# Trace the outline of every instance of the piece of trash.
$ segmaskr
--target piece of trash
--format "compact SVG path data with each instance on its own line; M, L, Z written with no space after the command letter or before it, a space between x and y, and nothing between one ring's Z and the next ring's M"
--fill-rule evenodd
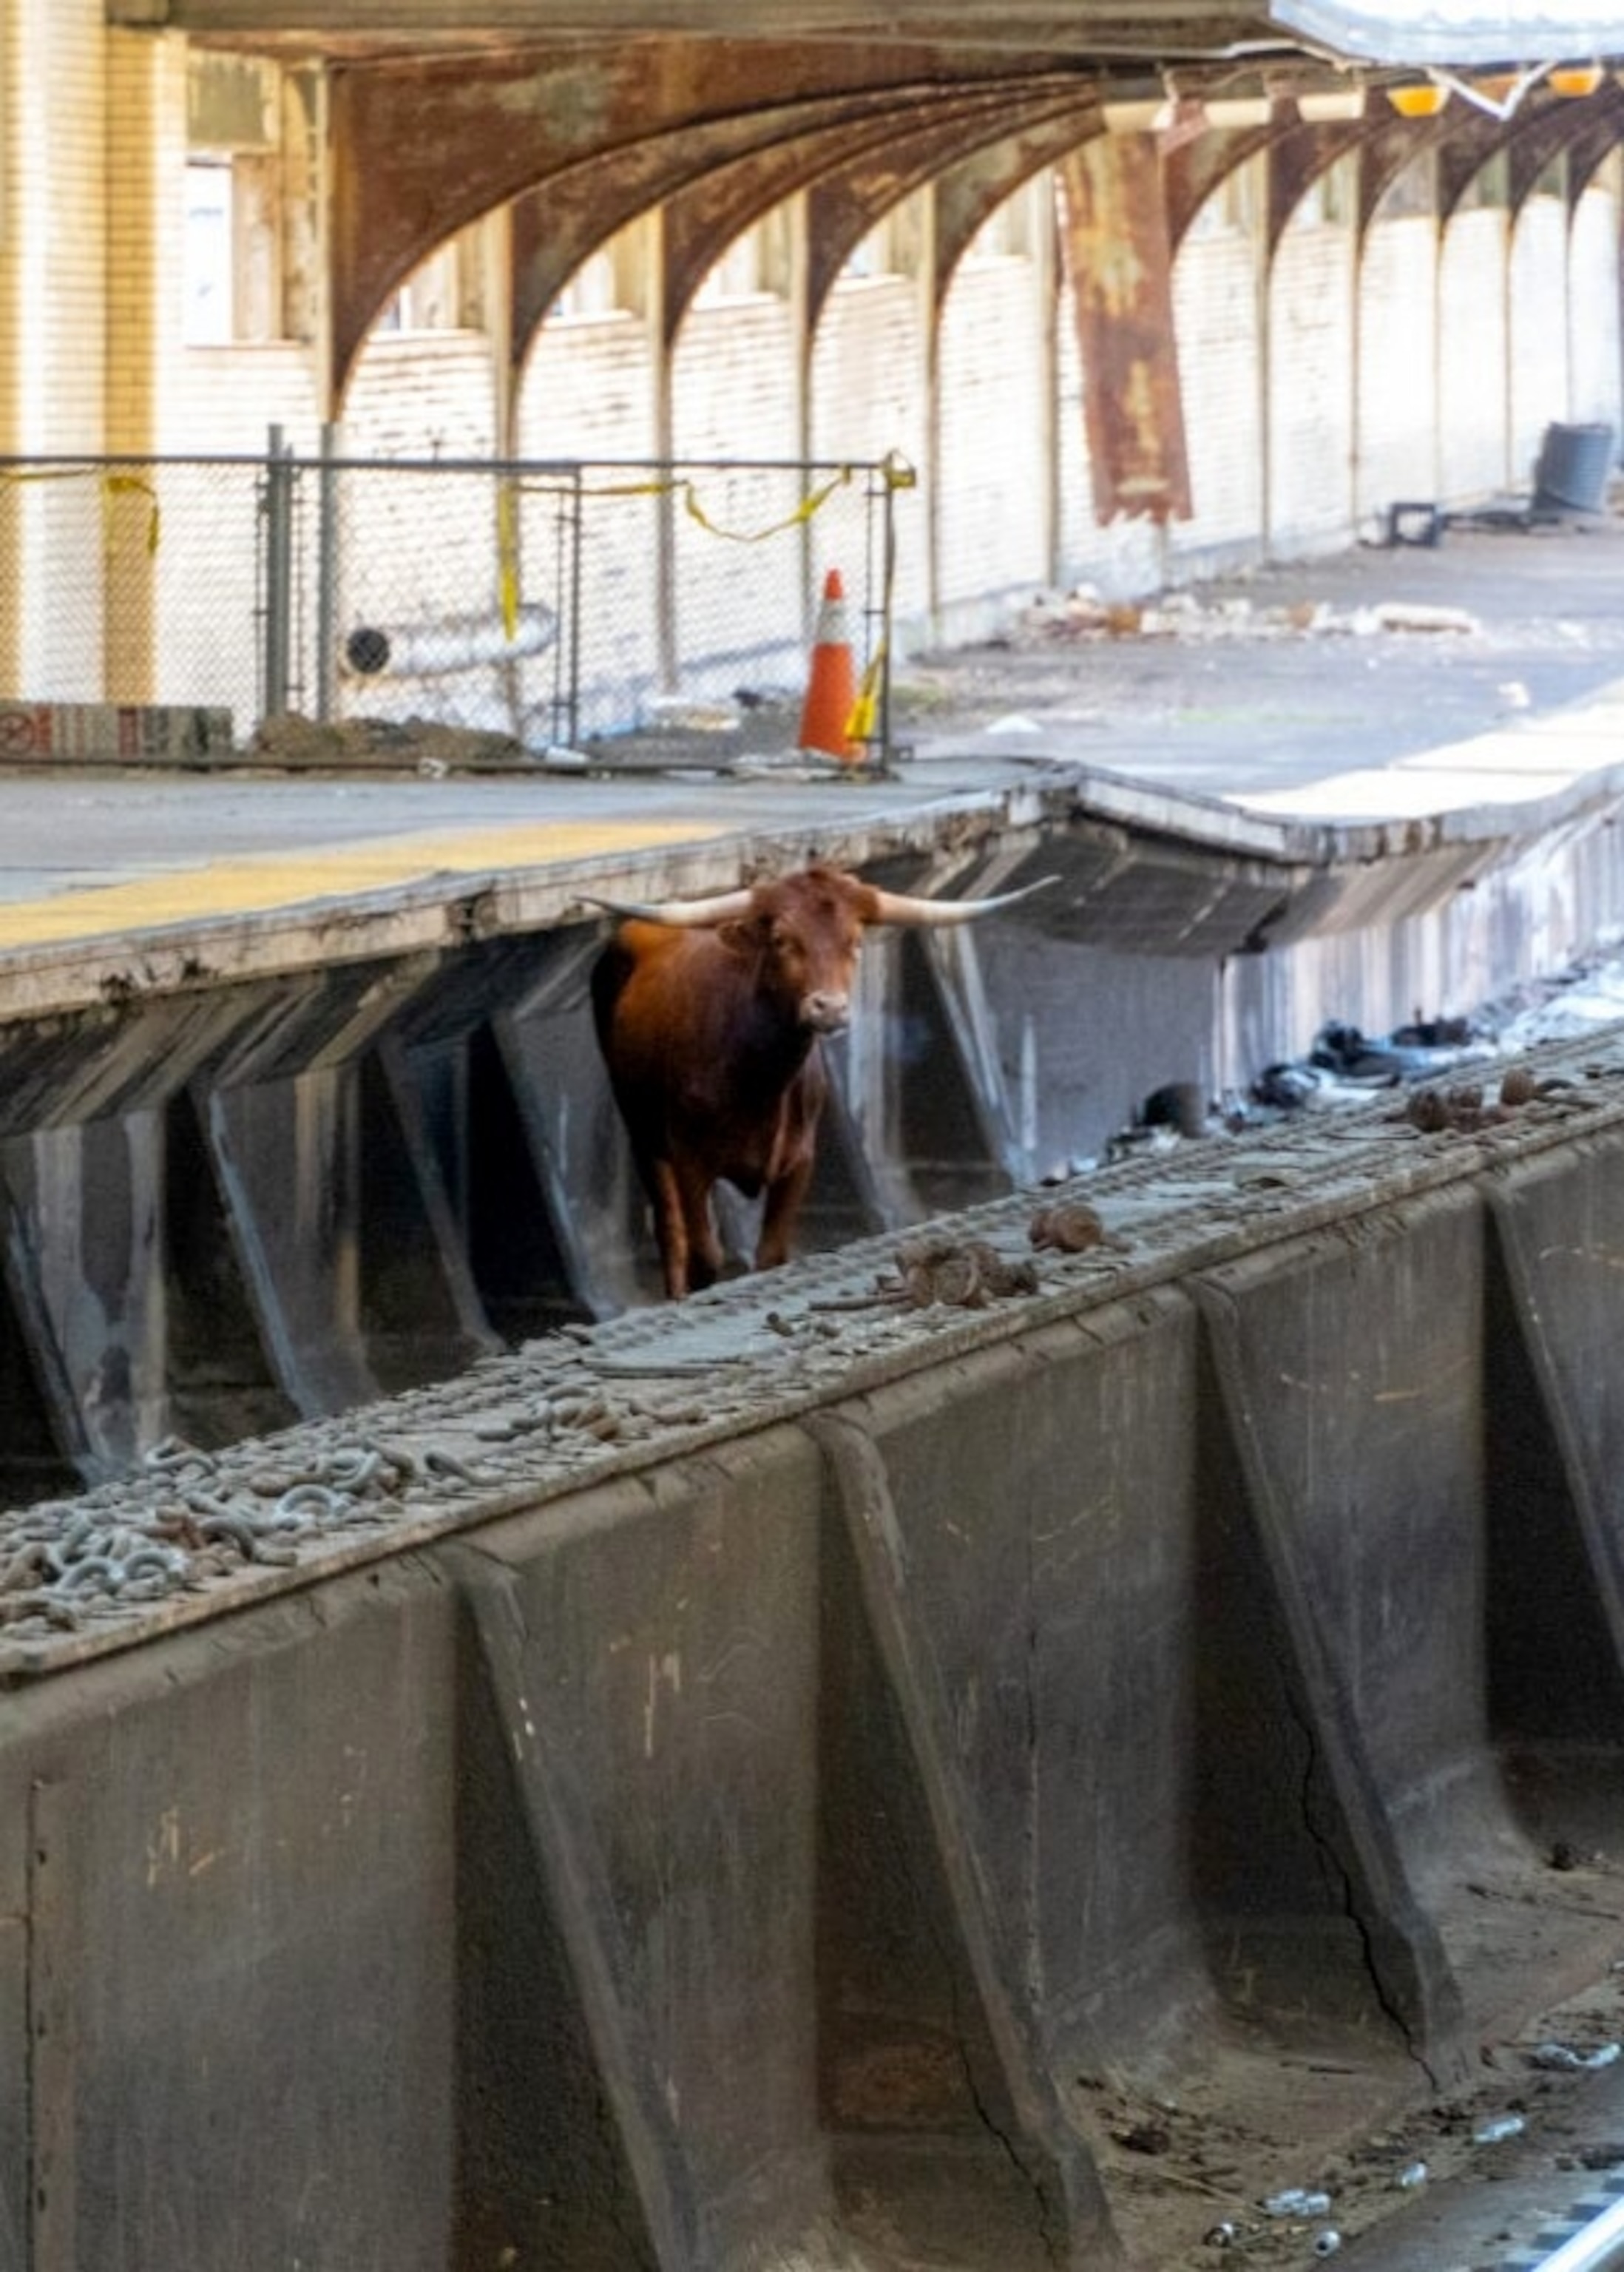
M1272 2216L1312 2218L1325 2214L1330 2207L1330 2196L1323 2191L1291 2188L1266 2198L1261 2205L1265 2214Z
M1497 690L1502 701L1508 708L1520 710L1530 708L1531 699L1528 687L1519 680L1502 684Z
M1396 2174L1392 2183L1396 2189L1406 2190L1416 2189L1426 2183L1429 2174L1428 2164L1424 2161L1415 2161Z
M731 734L737 732L739 721L736 710L716 702L676 695L648 696L644 705L646 723L652 729L676 731Z
M1484 2145L1499 2142L1522 2134L1526 2126L1523 2116L1512 2114L1488 2120L1478 2126L1471 2134L1474 2144Z
M1377 604L1374 612L1378 625L1381 630L1472 634L1482 628L1477 619L1461 608L1409 602L1388 602Z
M1557 2071L1599 2070L1616 2062L1620 2055L1620 2044L1616 2040L1604 2044L1589 2053L1582 2053L1571 2046L1554 2042L1541 2043L1529 2056L1530 2064L1540 2068Z
M1203 2236L1204 2245L1222 2248L1229 2247L1235 2245L1239 2238L1238 2228L1232 2221L1224 2220L1209 2229Z
M1315 2235L1313 2244L1313 2252L1316 2258L1326 2258L1338 2252L1342 2245L1342 2236L1335 2228L1326 2228Z

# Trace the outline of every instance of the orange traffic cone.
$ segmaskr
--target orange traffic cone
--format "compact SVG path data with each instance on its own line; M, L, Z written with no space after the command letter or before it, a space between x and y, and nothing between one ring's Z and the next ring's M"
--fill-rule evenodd
M838 568L827 571L814 638L809 679L801 720L799 745L803 750L831 756L850 764L861 756L861 744L851 738L851 721L857 703L857 687L852 650L848 635L842 579Z

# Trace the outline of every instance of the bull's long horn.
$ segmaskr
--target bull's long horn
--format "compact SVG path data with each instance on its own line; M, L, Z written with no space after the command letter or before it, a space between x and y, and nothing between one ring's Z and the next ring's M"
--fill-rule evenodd
M740 918L751 910L752 892L746 888L712 897L645 903L619 901L587 893L577 895L585 903L622 916L676 927L706 927Z
M876 911L872 921L927 925L955 925L970 922L1009 908L1060 879L1049 875L1013 891L977 900L941 901L893 893L875 889Z

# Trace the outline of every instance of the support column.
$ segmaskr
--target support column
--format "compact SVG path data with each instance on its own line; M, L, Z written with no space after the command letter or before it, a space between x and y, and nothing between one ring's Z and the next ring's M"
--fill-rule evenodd
M186 149L186 45L178 34L115 31L107 37L106 451L110 454L143 459L162 450L163 403L178 398L184 264L184 206L182 193ZM120 468L102 485L106 565L103 690L109 699L123 702L151 701L156 690L156 535L162 504L140 467Z

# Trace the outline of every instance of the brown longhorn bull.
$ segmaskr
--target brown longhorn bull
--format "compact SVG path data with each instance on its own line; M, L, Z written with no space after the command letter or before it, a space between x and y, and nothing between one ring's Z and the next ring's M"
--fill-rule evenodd
M724 1178L747 1198L766 1197L754 1264L763 1269L786 1260L797 1213L812 1176L827 1080L818 1042L847 1028L853 975L864 930L879 923L960 925L1012 906L1041 885L976 901L939 901L890 893L832 867L819 866L712 898L648 905L593 900L625 919L593 966L591 989L597 1038L640 1177L652 1205L666 1292L674 1300L715 1282L723 1262L710 1207L713 1185Z

